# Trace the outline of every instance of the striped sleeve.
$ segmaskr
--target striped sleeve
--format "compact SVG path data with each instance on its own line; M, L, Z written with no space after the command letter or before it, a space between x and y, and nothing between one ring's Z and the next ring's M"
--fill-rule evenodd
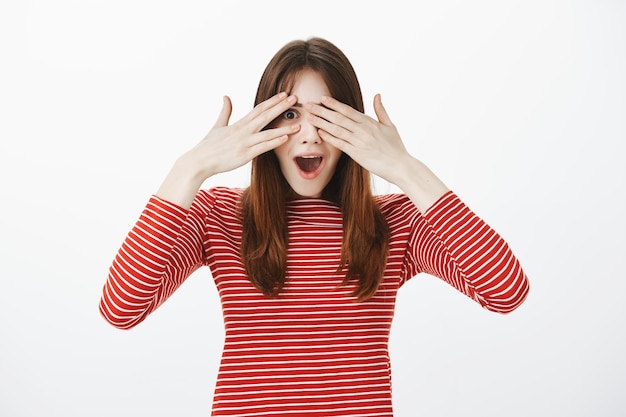
M471 298L488 310L501 313L508 313L517 308L526 298L529 290L529 282L518 260L502 237L464 204L454 192L450 191L441 197L420 219L422 223L418 224L409 244L407 259L409 263L407 270L417 272L425 272L440 278Z
M168 298L184 281L193 272L203 264L204 256L200 209L203 198L199 195L189 211L155 196L150 198L139 218L122 243L109 269L109 273L102 292L99 307L102 316L112 325L121 329L128 329L137 325Z

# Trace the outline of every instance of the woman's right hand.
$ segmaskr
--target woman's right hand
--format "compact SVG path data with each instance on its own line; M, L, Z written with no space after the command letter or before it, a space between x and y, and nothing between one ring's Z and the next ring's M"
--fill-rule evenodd
M185 163L196 169L203 181L210 176L235 169L247 163L257 156L275 148L285 142L288 135L294 132L296 128L290 127L262 130L296 102L295 96L288 97L286 93L280 93L259 104L247 115L232 125L228 125L232 109L232 105L229 97L225 96L221 112L214 126L205 137L196 146L183 156Z
M225 96L223 106L215 125L197 145L177 159L172 169L157 192L157 196L188 209L203 181L216 174L233 170L244 165L260 154L272 150L285 142L290 134L297 132L301 128L298 124L277 128L263 129L279 116L295 104L296 97L280 93L259 104L249 113L238 121L230 125L228 124L232 110L232 104L229 97Z

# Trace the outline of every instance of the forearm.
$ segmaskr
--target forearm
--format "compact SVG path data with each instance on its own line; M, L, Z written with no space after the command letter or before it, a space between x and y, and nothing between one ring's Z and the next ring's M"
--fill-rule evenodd
M417 251L427 251L418 255L423 262L423 270L441 278L479 303L488 310L503 313L507 313L517 308L525 299L529 290L529 282L519 262L505 240L483 220L470 210L454 193L450 192L437 202L425 215L425 219L431 231L429 242L418 245Z
M118 251L109 271L100 302L100 311L108 322L118 328L129 328L139 323L165 299L189 272L181 270L179 274L174 274L170 277L166 276L166 271L186 214L185 210L167 202L152 198L129 233ZM188 262L188 271L193 267L193 262Z
M397 162L393 171L393 176L390 180L401 189L411 200L422 214L426 212L430 207L446 193L450 190L425 164L408 154L402 160Z
M166 177L161 184L155 195L160 198L181 207L188 210L204 181L213 174L207 171L201 172L196 166L198 165L191 151L180 157L174 164Z

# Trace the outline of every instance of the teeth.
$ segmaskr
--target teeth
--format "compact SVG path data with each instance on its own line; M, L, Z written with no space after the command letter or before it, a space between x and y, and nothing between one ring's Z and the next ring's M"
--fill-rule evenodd
M301 158L308 159L318 158L318 156L301 156Z

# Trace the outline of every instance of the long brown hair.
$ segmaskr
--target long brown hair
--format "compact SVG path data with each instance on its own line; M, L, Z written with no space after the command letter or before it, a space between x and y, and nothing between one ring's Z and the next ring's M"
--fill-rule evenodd
M251 183L242 196L243 235L241 253L246 272L253 285L270 297L277 297L286 282L288 235L286 213L286 202L293 193L280 169L277 157L272 150L255 158L252 162ZM389 233L387 224L372 195L370 173L347 155L343 154L329 183L322 192L322 197L337 204L341 208L343 220L343 237L339 270L347 268L343 284L354 278L358 280L358 285L353 294L360 302L370 298L376 291L383 277L389 245ZM270 61L260 80L255 101L255 105L282 91L291 91L300 72L305 69L312 69L321 75L333 97L359 111L364 112L361 90L355 71L346 56L333 43L321 38L291 41L282 47Z

